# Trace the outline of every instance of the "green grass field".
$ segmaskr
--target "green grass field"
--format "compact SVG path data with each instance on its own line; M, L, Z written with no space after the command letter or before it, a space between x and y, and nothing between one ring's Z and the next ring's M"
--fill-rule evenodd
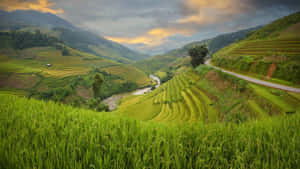
M116 112L118 114L135 118L140 120L173 123L191 123L200 122L204 123L225 122L235 121L239 122L270 117L276 115L282 115L288 112L300 112L300 104L299 100L287 92L251 84L206 66L200 66L195 70L190 70L173 78L152 92L142 96L132 97L123 99L119 108Z
M0 168L15 169L39 169L66 168L70 169L91 168L115 169L122 168L134 169L147 168L168 168L172 169L193 168L276 168L280 169L291 168L298 168L300 155L300 122L299 112L293 115L277 117L244 123L238 125L234 123L224 124L203 125L198 123L193 125L168 125L150 122L141 122L104 113L97 113L89 110L73 108L68 106L51 102L46 102L23 98L4 94L0 94Z

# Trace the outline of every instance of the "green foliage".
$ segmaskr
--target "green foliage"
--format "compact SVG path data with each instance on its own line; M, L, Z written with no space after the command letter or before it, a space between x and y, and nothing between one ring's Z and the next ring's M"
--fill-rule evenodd
M209 71L213 70L213 68L208 66L203 65L199 65L195 70L196 72L202 76L203 76L209 72Z
M284 17L273 22L262 28L251 35L248 39L248 40L252 40L261 39L278 37L281 31L292 25L300 22L300 12L298 12L291 15Z
M64 101L64 100L66 97L71 95L75 91L69 86L65 87L63 87L53 88L47 91L43 92L39 92L35 93L33 92L29 95L32 96L37 96L37 98L44 100L51 100L60 102Z
M94 110L98 112L107 112L109 111L109 107L101 102L101 100L93 98L89 100L87 104L88 104L89 108Z
M129 168L133 169L148 168L170 168L174 169L191 168L274 168L283 169L288 168L295 169L299 166L300 148L300 119L299 114L263 120L258 122L250 122L237 125L233 123L227 124L203 125L199 124L189 125L165 125L157 123L141 122L86 110L49 102L44 102L4 95L0 95L0 114L1 118L0 135L0 168L17 169L41 168L45 169L56 168L64 169L99 168L108 169L112 168L117 169Z
M225 121L228 122L232 122L238 124L242 123L247 121L248 119L247 115L244 113L238 112L234 112L236 113L231 113L226 115L225 117L226 117Z
M63 47L62 51L62 55L65 56L69 56L70 54L69 50L65 47Z
M16 49L22 49L35 47L48 46L55 46L56 43L61 43L61 41L56 38L48 36L49 35L43 34L38 30L34 33L28 32L19 32L15 31L11 32L0 32L0 37L1 41L4 41L8 43L4 46L1 46L1 48L5 48L10 47Z
M96 74L94 80L92 87L93 88L94 96L97 100L98 97L99 99L101 95L100 91L101 93L101 88L103 84L104 80L104 78L102 74Z
M193 48L192 47L189 51L189 54L191 57L192 58L191 63L194 68L198 66L200 64L204 64L204 59L207 55L208 54L208 50L207 47L203 46L197 46Z

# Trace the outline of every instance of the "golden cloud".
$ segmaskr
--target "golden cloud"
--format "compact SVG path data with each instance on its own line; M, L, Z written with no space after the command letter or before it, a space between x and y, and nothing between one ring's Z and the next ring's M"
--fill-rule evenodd
M167 37L179 34L186 36L191 36L194 31L186 29L167 28L155 28L157 29L153 29L147 32L145 35L131 38L123 37L105 37L108 39L119 43L132 44L143 44L149 46L147 47L152 47L160 45L165 41Z
M65 12L61 9L52 9L51 7L55 6L55 3L51 2L50 2L47 0L28 1L16 0L1 0L0 7L0 9L4 10L9 12L17 10L34 10L46 13L50 13L55 14L63 13Z
M184 0L183 3L183 9L187 15L186 14L184 18L177 20L177 23L186 24L192 23L193 24L208 24L218 22L223 20L223 21L246 10L250 8L247 4L240 2L237 0Z

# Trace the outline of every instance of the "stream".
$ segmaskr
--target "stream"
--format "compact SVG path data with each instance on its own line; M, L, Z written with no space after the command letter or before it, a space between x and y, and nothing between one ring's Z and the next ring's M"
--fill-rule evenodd
M112 96L108 98L103 100L102 102L107 105L109 106L109 110L111 111L116 109L118 105L119 100L127 96L132 95L141 95L151 92L151 87L146 87L148 88L139 89L131 93L127 93L121 94L112 95ZM157 76L151 75L149 77L157 82L157 85L154 87L157 88L159 87L161 83L159 78Z

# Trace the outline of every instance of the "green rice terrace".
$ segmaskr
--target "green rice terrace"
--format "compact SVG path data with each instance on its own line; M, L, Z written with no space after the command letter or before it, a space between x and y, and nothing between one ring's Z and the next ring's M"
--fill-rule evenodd
M16 169L37 168L49 169L54 168L101 168L106 169L115 168L192 168L295 168L299 167L300 147L300 136L299 132L300 120L299 114L276 116L269 118L264 118L259 121L252 121L240 124L232 123L227 124L219 123L208 125L201 123L196 123L192 125L171 125L138 121L104 113L99 113L88 110L75 108L68 106L51 102L38 101L33 99L20 98L15 96L0 94L0 113L0 168L12 168ZM201 114L189 115L187 111L181 118L188 121L196 121L200 119L207 119L214 121L218 118L217 114ZM165 113L154 117L159 120L172 120L172 112L166 112L168 108L166 104ZM264 115L265 111L253 100L250 105ZM275 97L270 94L266 97ZM256 90L265 90L260 88ZM208 115L208 118L202 117Z
M262 119L274 116L283 115L300 111L300 105L299 94L268 88L249 83L243 80L206 66L200 66L195 70L190 70L173 78L154 91L143 96L133 96L123 99L119 108L116 112L118 114L133 117L140 120L176 123L194 123L199 122L203 123L226 122L244 122L252 119Z

